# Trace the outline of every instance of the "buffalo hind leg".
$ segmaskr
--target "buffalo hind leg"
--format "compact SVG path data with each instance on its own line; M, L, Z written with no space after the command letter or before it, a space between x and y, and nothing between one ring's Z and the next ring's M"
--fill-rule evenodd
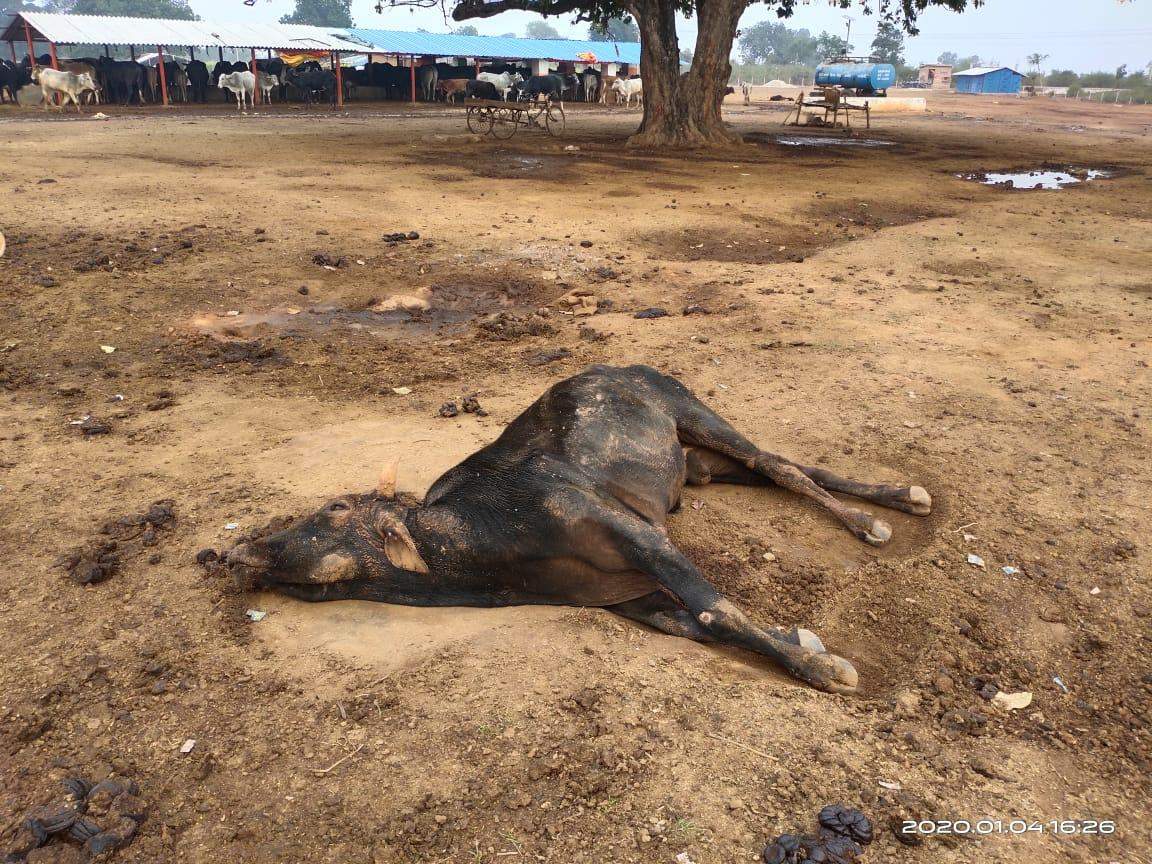
M688 610L663 591L656 591L639 598L603 608L622 617L645 624L667 634L704 643L715 642L716 638L699 624Z
M621 559L630 567L647 574L683 605L699 627L699 631L676 632L684 626L684 619L658 607L627 606L619 611L629 617L644 621L674 634L697 638L690 632L703 632L718 642L742 648L771 658L794 676L828 692L847 693L856 691L858 674L848 661L835 655L796 644L780 630L759 628L709 583L671 542L664 531L623 512L602 510L596 519L611 538L613 548L604 561L596 561L594 553L588 560L594 566L617 565Z
M853 496L881 506L919 516L930 515L932 503L930 495L921 486L899 487L882 484L870 484L843 478L827 470L792 463L821 489ZM697 447L688 447L686 453L687 469L687 482L692 485L704 485L710 482L718 482L743 485L769 485L772 481L735 460L716 451Z

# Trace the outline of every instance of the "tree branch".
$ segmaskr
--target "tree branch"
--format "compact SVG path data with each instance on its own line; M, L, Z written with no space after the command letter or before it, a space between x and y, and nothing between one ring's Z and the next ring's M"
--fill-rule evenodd
M557 15L569 13L585 8L589 5L587 0L463 0L452 10L452 18L457 21L491 17L507 11L525 11L534 12L544 15Z

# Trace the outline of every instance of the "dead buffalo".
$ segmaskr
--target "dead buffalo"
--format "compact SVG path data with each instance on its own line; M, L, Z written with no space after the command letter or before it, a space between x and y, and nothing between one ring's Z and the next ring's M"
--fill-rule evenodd
M395 466L386 469L376 492L339 497L289 529L235 547L227 561L243 581L307 600L361 599L420 606L496 606L530 604L598 606L676 636L737 646L772 658L792 674L825 691L852 692L857 684L857 673L848 661L827 652L811 633L758 627L717 591L671 543L664 527L668 515L679 507L684 485L714 481L754 485L776 484L818 502L863 541L879 546L892 536L887 524L830 496L831 490L916 515L929 514L932 500L923 488L864 484L795 463L757 448L674 379L642 365L623 368L595 366L552 387L506 428L499 438L438 478L423 502L395 492Z

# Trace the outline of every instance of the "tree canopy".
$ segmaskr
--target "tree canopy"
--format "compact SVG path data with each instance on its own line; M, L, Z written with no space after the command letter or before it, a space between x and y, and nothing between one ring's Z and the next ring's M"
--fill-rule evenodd
M166 18L197 21L198 17L189 5L188 0L59 0L40 7L29 4L23 4L23 8L31 10L42 8L55 12L81 14L151 18Z
M541 39L556 39L560 38L560 33L550 24L542 20L537 21L530 21L525 28L525 35L528 38Z
M743 12L763 1L780 18L790 18L800 0L392 0L397 5L435 6L446 3L455 21L492 17L508 11L526 11L548 16L575 14L577 21L586 21L607 28L611 20L631 16L639 27L644 95L642 125L629 141L632 146L665 147L703 147L732 145L741 139L722 122L721 105L732 69L730 56ZM846 9L858 7L914 34L918 15L929 7L941 7L959 12L968 7L982 5L983 0L831 0L833 6ZM682 48L676 29L678 14L695 18L697 25L690 69L682 74L680 62ZM530 24L529 36L540 32Z
M639 30L632 18L613 18L604 24L594 23L589 26L588 37L589 41L638 42L640 38Z
M480 35L478 29L473 25L467 25L455 28L452 32L457 35L474 36Z
M871 54L876 57L879 61L897 66L904 66L904 35L902 29L890 20L880 20L875 38L871 44Z
M281 23L302 24L321 26L350 27L354 25L350 12L350 0L295 0L295 9L291 14L283 16L279 19Z

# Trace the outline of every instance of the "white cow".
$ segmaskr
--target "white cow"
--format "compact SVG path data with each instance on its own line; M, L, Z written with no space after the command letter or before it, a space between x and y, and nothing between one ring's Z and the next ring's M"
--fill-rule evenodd
M233 92L236 96L238 110L243 110L246 97L248 107L252 107L256 81L255 77L251 71L229 73L221 75L218 82L219 87Z
M638 105L643 105L643 88L642 79L638 78L633 79L629 78L618 78L612 84L612 90L618 94L618 98L623 98L626 106L630 106L634 95Z
M44 107L46 111L53 102L55 94L59 93L63 95L61 109L65 108L69 99L76 105L77 113L81 112L80 96L87 91L97 92L99 88L89 73L79 74L41 67L34 67L31 74L33 81L40 85Z
M263 100L267 104L272 104L272 99L271 94L273 89L279 86L280 82L278 76L274 74L258 71L258 81Z
M524 82L524 78L518 73L494 73L482 72L477 74L477 80L492 83L500 94L503 100L507 102L507 95L514 85Z

